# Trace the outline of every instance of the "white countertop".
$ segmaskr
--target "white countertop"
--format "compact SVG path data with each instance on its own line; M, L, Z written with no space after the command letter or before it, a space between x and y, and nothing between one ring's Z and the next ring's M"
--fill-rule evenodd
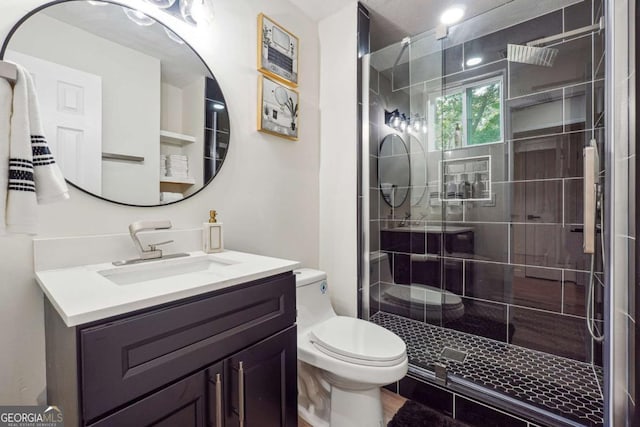
M218 259L227 260L232 264L225 266L223 270L192 272L170 277L165 277L127 285L118 285L100 274L99 271L118 269L130 269L141 266L160 265L174 260L159 260L121 267L115 267L110 263L106 263L48 270L36 271L36 279L40 287L66 324L70 327L100 320L138 310L225 288L293 270L300 266L299 262L233 251L226 251L210 255ZM208 256L204 252L190 252L190 256Z
M475 230L471 227L451 226L434 226L414 225L409 226L404 226L392 228L385 228L380 231L408 232L435 233L454 234L467 232Z

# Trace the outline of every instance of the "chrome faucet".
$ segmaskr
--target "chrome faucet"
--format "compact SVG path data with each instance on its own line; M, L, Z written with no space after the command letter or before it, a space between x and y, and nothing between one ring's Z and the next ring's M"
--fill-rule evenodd
M406 212L403 219L400 224L399 226L402 227L406 226L409 219L410 219L411 215L411 213L410 212Z
M141 259L154 259L162 257L162 250L157 249L158 246L172 243L172 240L151 244L147 245L149 249L145 249L142 245L137 235L139 232L146 231L170 229L173 226L169 220L161 220L157 221L138 221L129 225L129 229L130 235L134 243L139 250Z
M154 221L139 221L129 224L129 230L130 236L134 243L140 254L140 258L136 259L120 261L114 261L113 264L118 266L136 263L146 261L167 258L172 258L188 256L186 253L180 253L163 256L162 250L158 249L158 246L168 244L173 242L173 240L155 243L147 245L148 249L144 248L137 234L144 231L164 230L169 229L173 226L169 220L156 220Z

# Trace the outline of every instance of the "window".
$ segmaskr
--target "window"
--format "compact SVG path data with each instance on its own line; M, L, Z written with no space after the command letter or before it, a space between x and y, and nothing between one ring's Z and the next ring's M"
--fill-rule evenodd
M455 87L442 94L433 94L429 96L429 111L430 117L429 138L431 150L448 150L468 146L503 142L503 126L502 113L503 109L502 84L502 78L500 77L467 85Z

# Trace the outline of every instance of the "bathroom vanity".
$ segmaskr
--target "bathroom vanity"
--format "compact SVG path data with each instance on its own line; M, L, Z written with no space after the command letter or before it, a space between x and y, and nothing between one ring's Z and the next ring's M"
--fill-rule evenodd
M227 251L215 256L195 253L185 260L160 261L116 269L109 263L36 272L37 279L46 296L45 305L47 384L48 403L62 408L67 426L95 426L293 426L297 424L295 279L292 270L298 266L295 262L237 252ZM162 278L149 273L163 271Z
M384 229L380 231L380 244L381 250L394 254L394 260L392 273L396 283L416 283L431 285L441 283L442 272L440 266L439 256L447 256L459 259L474 257L474 228L462 226L423 226L409 226ZM445 265L445 274L447 275L448 289L455 292L462 292L463 271L462 264L450 259ZM469 284L471 282L471 272L466 272Z

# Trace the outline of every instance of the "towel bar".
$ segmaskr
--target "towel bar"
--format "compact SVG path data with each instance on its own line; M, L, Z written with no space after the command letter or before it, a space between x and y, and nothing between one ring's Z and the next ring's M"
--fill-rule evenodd
M145 159L144 157L130 155L113 153L103 152L102 155L102 159L104 160L123 161L128 162L143 163Z
M3 78L9 81L11 84L15 84L17 80L17 68L14 64L4 61L0 61L0 78Z

